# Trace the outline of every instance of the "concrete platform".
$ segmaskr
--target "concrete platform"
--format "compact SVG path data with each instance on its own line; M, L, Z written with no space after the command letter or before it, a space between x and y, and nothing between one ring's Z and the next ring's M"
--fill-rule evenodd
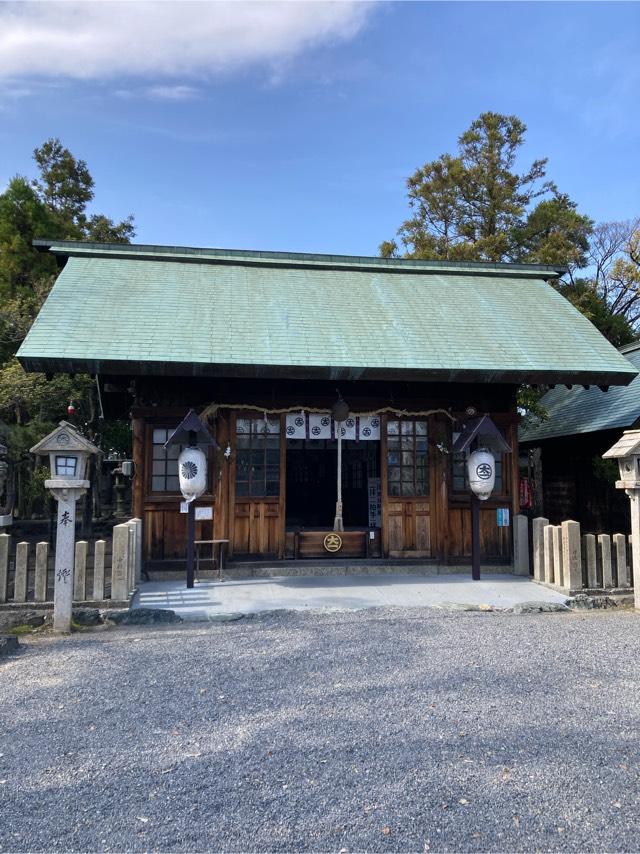
M294 577L234 579L223 582L201 581L191 590L186 589L184 581L157 581L142 583L131 607L172 609L186 620L207 620L225 613L256 613L278 609L309 610L321 609L336 610L357 610L375 607L433 607L449 603L477 606L486 605L496 608L508 608L527 601L564 602L566 595L540 586L526 578L485 573L481 581L473 582L469 576L441 576L429 577L413 575L376 576Z

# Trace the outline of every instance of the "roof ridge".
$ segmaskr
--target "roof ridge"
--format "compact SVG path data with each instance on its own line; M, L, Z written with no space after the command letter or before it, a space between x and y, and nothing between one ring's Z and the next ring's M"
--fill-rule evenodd
M490 274L532 274L546 278L556 278L567 270L559 265L520 264L507 262L489 262L387 258L376 256L359 256L332 254L194 247L146 244L110 243L64 240L36 239L32 242L36 248L45 249L64 256L79 255L106 255L116 257L156 257L163 260L183 261L188 259L223 263L242 262L256 264L298 265L313 266L377 268L389 270L426 272L451 271Z

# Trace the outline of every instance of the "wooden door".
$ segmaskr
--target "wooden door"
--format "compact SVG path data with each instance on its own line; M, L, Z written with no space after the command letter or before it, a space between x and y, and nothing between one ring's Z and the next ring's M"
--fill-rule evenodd
M430 491L431 492L431 470L428 440L428 425L426 420L385 416L382 424L381 447L383 550L389 557L430 557L432 552Z
M389 499L387 509L388 547L388 554L392 557L426 557L431 556L431 530L430 505L428 500L398 499Z
M268 418L252 413L234 413L231 419L231 432L234 439L232 450L230 478L230 499L232 510L230 517L230 554L252 556L272 555L280 558L284 557L285 537L285 451L284 432L281 417Z

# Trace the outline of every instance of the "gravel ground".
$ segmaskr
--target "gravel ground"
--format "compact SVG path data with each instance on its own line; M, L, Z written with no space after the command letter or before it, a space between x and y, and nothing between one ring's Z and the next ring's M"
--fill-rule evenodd
M0 662L0 851L637 851L640 846L639 760L640 704L640 616L628 611L523 616L382 609L347 613L288 613L214 626L112 628L67 638L25 637L23 653Z

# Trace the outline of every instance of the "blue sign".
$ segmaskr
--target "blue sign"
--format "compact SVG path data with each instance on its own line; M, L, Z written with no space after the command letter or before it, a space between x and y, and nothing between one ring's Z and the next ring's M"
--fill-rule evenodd
M510 517L509 519L510 512L508 508L498 508L496 512L497 518L497 527L509 527L510 523Z

